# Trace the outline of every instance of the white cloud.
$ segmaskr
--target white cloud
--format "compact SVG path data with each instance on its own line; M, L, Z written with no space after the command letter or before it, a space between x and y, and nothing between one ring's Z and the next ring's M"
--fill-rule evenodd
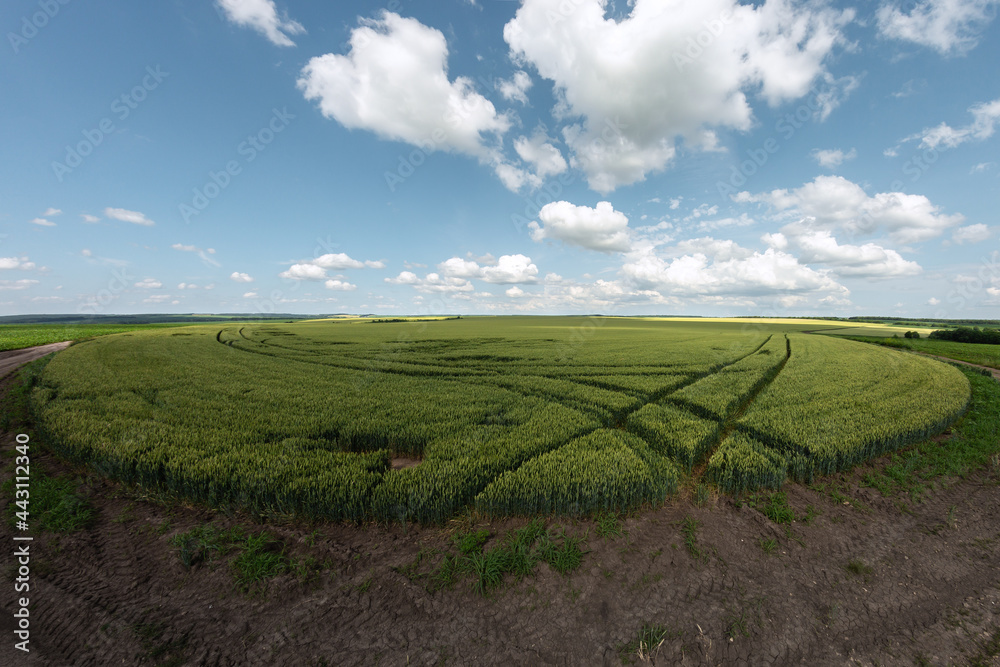
M839 149L814 150L811 154L820 166L827 168L831 168L839 166L844 162L854 159L857 155L857 150L853 148L846 153Z
M93 255L92 251L86 248L81 251L81 255L85 257L92 257Z
M88 214L81 214L80 216L85 223L95 223L100 221L99 217Z
M880 278L917 275L923 270L917 262L904 260L898 252L873 243L866 243L862 245L839 244L830 232L824 229L792 236L791 241L799 251L798 256L799 260L806 263L816 263L832 267L834 272L841 276Z
M325 269L342 270L347 269L364 268L366 263L352 258L344 253L329 253L318 257L310 262L310 263Z
M516 286L513 286L505 290L505 294L509 297L513 298L517 298L525 296L526 294L521 288Z
M989 102L977 104L967 109L973 116L973 121L968 125L955 129L943 122L934 128L928 128L903 140L904 142L920 138L920 146L931 149L949 149L970 141L982 141L991 137L994 133L996 124L1000 119L1000 98Z
M0 280L0 290L20 290L28 288L34 285L39 284L39 280L29 279L20 279L18 280Z
M882 4L877 13L878 28L883 37L916 43L936 50L943 55L962 55L976 46L981 33L994 17L1000 0L924 0L912 6L908 12L890 3Z
M143 303L148 303L157 304L164 303L169 301L172 304L177 304L180 302L173 295L167 294L154 294L143 299Z
M150 278L146 278L141 281L134 283L134 286L141 289L158 289L162 287L162 283L156 279Z
M970 174L980 173L988 171L996 166L996 162L983 162L975 164L970 170Z
M415 274L409 271L403 271L395 278L385 278L384 281L389 284L410 285L418 291L428 293L454 293L475 291L471 282L463 278L442 276L437 273L429 273L424 278L420 278Z
M523 70L519 70L508 80L501 79L497 81L496 87L505 100L512 101L517 101L523 104L527 104L528 100L526 92L532 85L532 81L529 75Z
M815 229L842 230L852 235L873 233L884 228L892 240L902 243L920 242L941 235L945 230L962 222L965 217L959 214L946 215L925 196L907 194L900 192L879 193L869 197L860 186L840 176L819 176L813 181L791 191L783 189L755 195L744 192L735 196L733 200L742 202L751 201L766 202L779 211L785 212L787 216L800 218L790 229L809 231Z
M537 180L534 184L539 185L548 177L562 173L568 168L567 162L557 147L552 144L544 132L536 132L530 139L524 136L517 138L514 142L515 151L521 159L530 164Z
M324 285L327 289L339 291L351 291L357 289L357 285L344 281L333 279L325 281Z
M955 229L952 236L952 241L958 244L971 243L978 243L988 239L993 235L990 229L987 225L980 223L975 224Z
M482 265L475 260L453 257L438 264L438 271L427 274L423 279L410 271L404 271L394 278L385 278L385 282L392 284L409 285L422 292L466 293L476 290L471 280L475 279L492 284L529 284L538 282L538 269L529 257L519 254L504 255L487 265ZM490 260L491 255L481 259Z
M240 272L234 272L230 275L230 279L236 282L249 283L255 281L249 274Z
M760 252L743 249L730 242L722 242L717 249L712 247L714 239L702 239L702 250L710 252L721 250L720 255L710 259L706 252L696 252L669 259L657 254L652 247L641 248L630 254L621 272L640 288L657 290L661 294L686 297L723 296L755 296L776 294L792 295L796 294L827 293L839 300L844 300L850 292L833 279L826 270L818 271L801 264L794 256L773 248Z
M40 226L53 227L57 225L55 223L43 218L35 218L31 220L30 219L30 223Z
M371 268L378 269L385 268L385 263L380 260L370 260L362 261L354 259L344 253L328 253L311 260L305 260L294 264L287 270L278 275L282 278L297 280L312 280L316 281L328 279L327 270L337 270Z
M32 270L36 268L35 263L30 261L27 256L14 256L10 257L0 257L0 270Z
M537 281L538 269L529 257L519 254L513 255L504 255L498 258L496 266L485 266L480 268L480 278L487 282L497 284L530 283Z
M60 209L49 207L42 213L42 217L46 217L55 216L61 214L62 210Z
M842 43L841 28L854 18L854 10L835 11L820 5L771 0L756 5L727 0L675 3L658 0L634 0L629 16L617 19L604 16L608 5L602 0L524 0L515 17L505 26L504 37L516 62L533 65L540 76L553 82L558 102L554 112L561 119L583 118L565 127L562 135L572 151L571 165L585 171L590 187L602 193L644 179L649 172L664 168L674 157L679 136L691 148L717 150L716 128L749 130L753 115L746 93L753 91L772 105L806 95L817 80L840 90L848 85L828 77L823 63L836 45ZM818 101L825 110L834 107L842 93ZM709 25L724 31L723 38L713 38ZM696 54L690 48L705 43Z
M198 289L198 285L184 282L178 284L177 288L181 290L190 289Z
M534 221L529 224L532 239L538 242L547 239L564 241L564 243L602 252L624 252L628 250L630 241L627 216L614 209L610 202L604 201L598 203L595 208L574 205L566 201L547 203L538 213L542 226Z
M104 209L105 216L109 218L144 226L153 226L155 223L143 214L139 212L118 208L109 208Z
M457 257L453 257L443 262L439 263L437 268L442 275L450 277L466 278L479 277L481 268L478 262Z
M188 252L196 252L198 249L195 245L185 245L178 243L174 243L171 247L176 250Z
M712 257L717 261L727 261L733 259L743 260L752 257L754 252L740 246L732 240L720 240L709 237L698 238L679 241L674 248L674 254L685 255L703 254Z
M940 304L941 302L940 300L934 297L932 297L927 301L928 305L930 305L935 306Z
M510 128L510 118L498 113L490 101L475 91L473 81L465 76L449 80L447 69L448 46L442 32L385 10L379 19L362 19L350 36L350 51L346 56L332 53L312 58L303 69L297 84L307 100L317 101L322 114L350 129L366 129L385 139L402 141L431 152L438 150L452 151L475 157L497 168L504 163L498 151L499 138Z
M287 15L279 16L274 0L217 0L219 6L225 13L228 20L242 27L249 27L264 35L269 41L278 46L294 46L294 42L287 36L305 33L304 27L299 23L287 17Z

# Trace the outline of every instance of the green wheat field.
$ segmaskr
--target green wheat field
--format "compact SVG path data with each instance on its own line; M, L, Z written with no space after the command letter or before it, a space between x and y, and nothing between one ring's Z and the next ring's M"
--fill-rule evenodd
M724 493L779 487L787 480L808 480L846 468L942 431L964 412L970 399L970 382L955 367L910 353L812 333L831 326L823 322L585 317L474 317L457 319L379 321L352 319L292 323L220 324L131 331L80 342L55 356L41 374L31 397L39 428L60 453L92 465L104 474L211 504L335 519L441 522L470 509L488 516L587 513L661 503L691 481L715 483Z

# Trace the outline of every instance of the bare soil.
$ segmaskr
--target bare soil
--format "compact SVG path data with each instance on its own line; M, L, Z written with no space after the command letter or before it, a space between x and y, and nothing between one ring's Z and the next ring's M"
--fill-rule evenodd
M995 665L1000 624L1000 474L986 470L960 480L945 480L918 505L884 497L858 484L868 467L821 480L826 489L787 484L788 501L801 518L811 504L819 514L808 522L777 525L755 509L726 497L713 497L702 508L684 496L622 520L623 536L601 539L592 520L552 519L573 535L587 535L582 567L564 577L542 563L531 578L506 583L485 598L472 591L470 579L432 593L424 579L411 580L405 569L430 550L452 551L455 531L486 526L494 536L485 548L527 519L481 522L470 516L442 527L308 523L288 519L264 524L254 517L157 499L63 463L32 440L32 463L51 473L80 476L79 492L95 507L95 519L87 529L67 534L31 533L31 654L13 650L14 608L11 526L0 522L1 559L0 665L619 665L623 648L648 623L670 632L645 665ZM307 580L283 573L256 595L239 593L224 561L184 568L169 538L205 522L273 532L292 558L314 558L323 565ZM685 546L681 525L687 517L697 521L695 555ZM0 450L11 452L15 433L1 433ZM2 479L10 479L13 468L5 462ZM769 555L761 544L769 539L776 544ZM9 380L0 383L0 397L5 397ZM0 506L11 502L5 490Z
M42 357L48 354L64 349L70 345L72 341L63 341L44 345L14 350L0 351L0 378L4 377L12 371L25 363Z

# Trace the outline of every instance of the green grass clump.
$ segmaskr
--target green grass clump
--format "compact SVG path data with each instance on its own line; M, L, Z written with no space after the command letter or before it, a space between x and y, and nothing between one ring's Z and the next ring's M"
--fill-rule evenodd
M685 546L692 557L697 560L703 559L704 555L698 544L697 535L697 531L699 526L699 522L691 517L685 517L681 525L681 530L683 537Z
M865 576L869 575L873 572L873 568L862 561L857 559L852 559L845 565L845 569L850 573L859 576Z
M48 476L39 464L35 463L30 468L28 515L28 525L32 528L61 533L70 532L85 528L93 518L93 509L89 501L77 494L78 483L69 478ZM7 507L8 524L13 528L20 519L15 515L23 510L12 501ZM14 480L10 479L2 485L5 494L12 498L14 491Z
M240 527L223 529L211 524L194 527L171 538L170 543L177 551L181 563L188 569L204 564L209 564L218 559L228 558L229 567L237 589L244 593L261 592L269 580L281 574L291 572L298 574L302 578L308 575L309 563L297 562L286 555L284 545L267 532L251 533Z
M476 531L470 531L456 535L455 540L456 545L460 552L465 555L469 555L480 552L490 535L488 530L483 529Z
M678 631L672 631L663 626L651 624L644 624L642 628L630 642L619 647L619 657L622 662L632 663L637 658L644 663L649 661L654 656L665 641L680 638L683 634Z
M611 512L599 512L595 518L596 526L596 534L601 538L605 539L622 536L623 532L619 516L615 513Z
M561 574L568 574L580 566L584 554L585 537L567 535L565 530L546 529L545 524L541 519L535 519L519 529L511 531L488 549L483 549L488 531L472 531L457 535L453 541L458 553L445 553L437 566L428 571L421 571L420 566L428 561L424 552L419 553L415 562L398 569L413 581L427 577L430 591L449 587L464 578L471 578L473 590L484 596L501 587L509 574L517 580L534 575L538 564L544 562Z

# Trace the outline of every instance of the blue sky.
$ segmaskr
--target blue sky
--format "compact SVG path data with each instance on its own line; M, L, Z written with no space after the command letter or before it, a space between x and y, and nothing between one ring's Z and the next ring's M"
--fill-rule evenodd
M383 313L573 313L733 315L884 315L992 318L1000 317L1000 255L998 245L1000 82L1000 0L736 3L731 0L559 0L344 3L256 0L101 4L39 0L3 3L0 54L0 314L194 312Z

